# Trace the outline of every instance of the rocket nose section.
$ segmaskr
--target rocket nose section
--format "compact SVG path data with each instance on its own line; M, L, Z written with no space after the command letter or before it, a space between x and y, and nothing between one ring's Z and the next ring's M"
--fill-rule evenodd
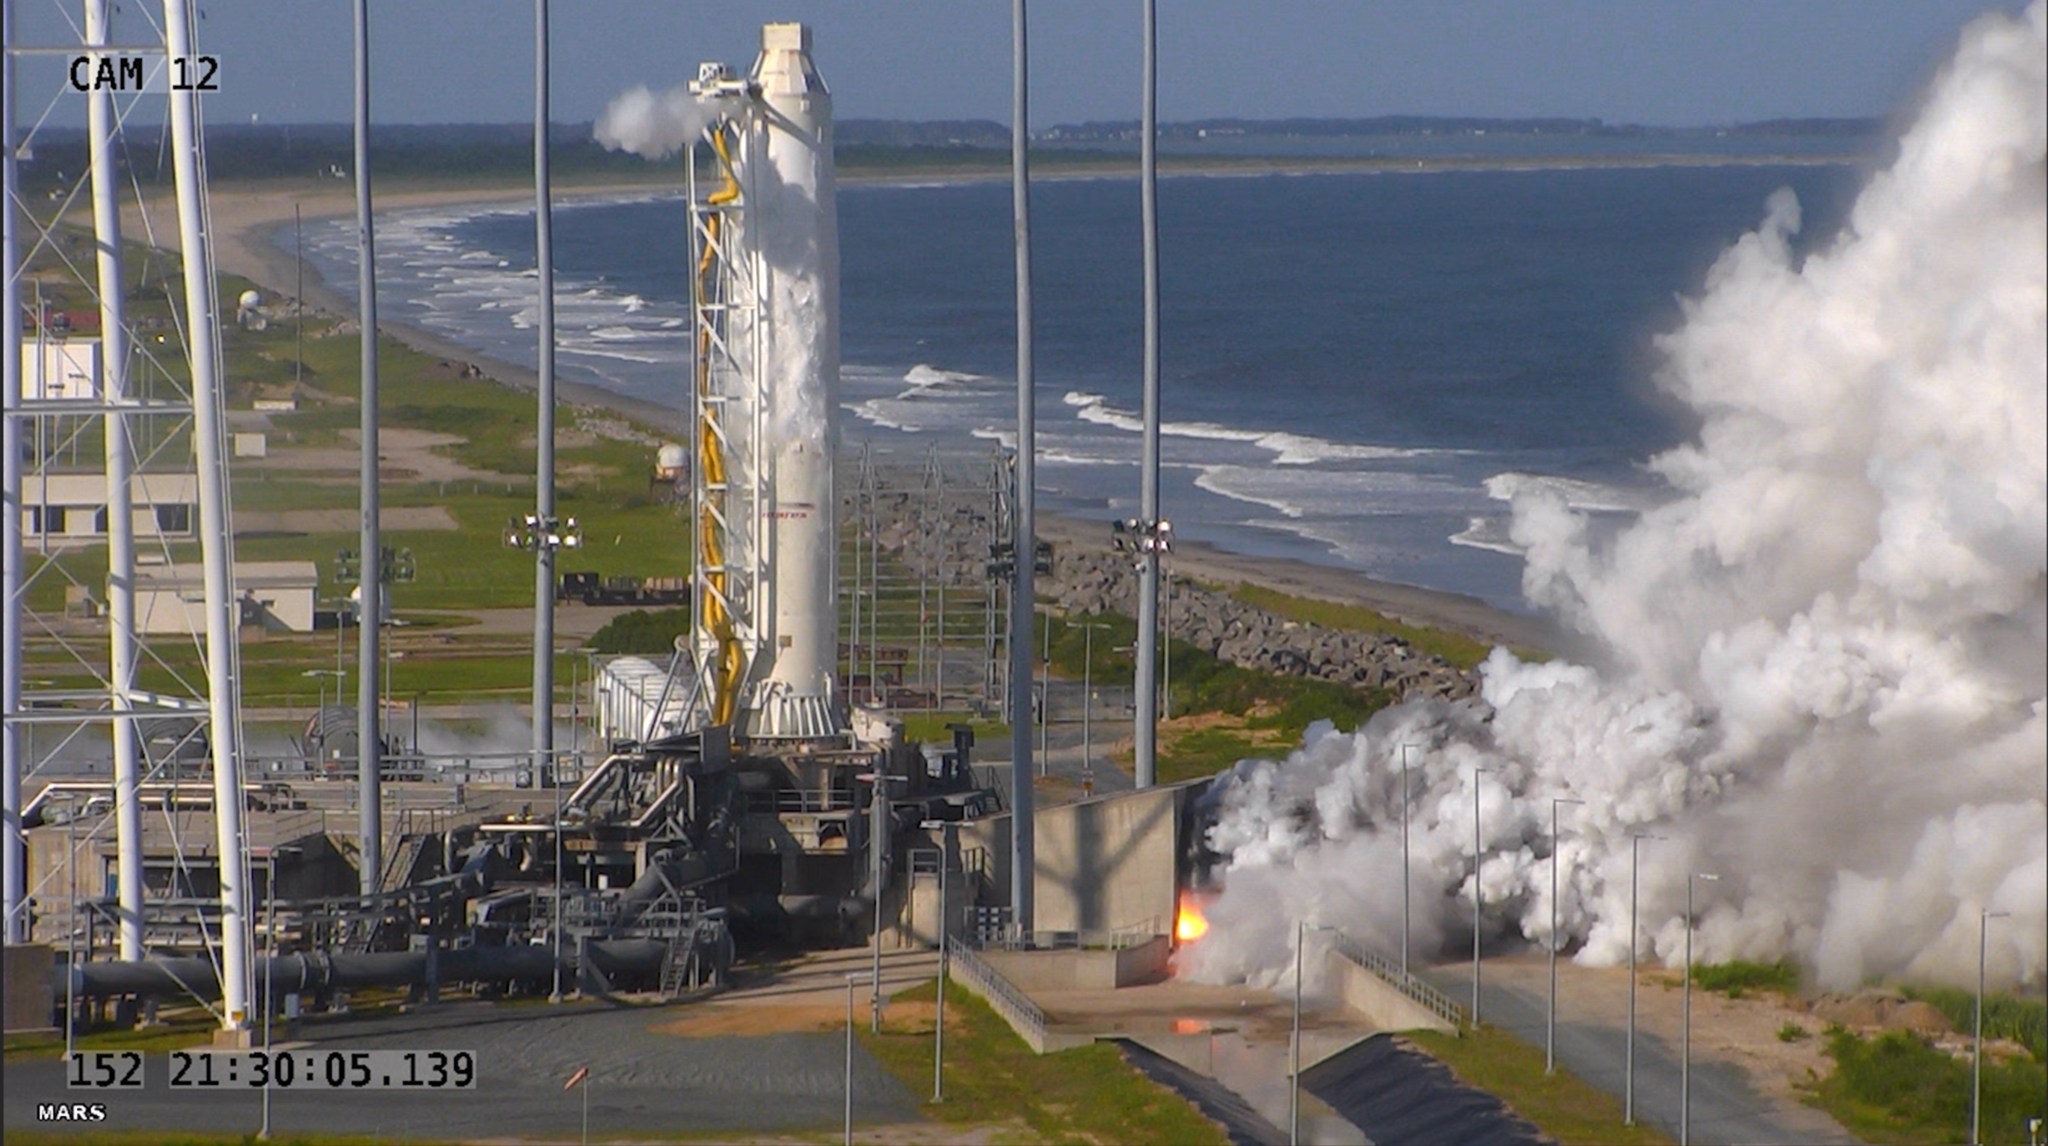
M812 33L807 25L798 22L766 23L762 29L762 52L793 51L809 56L812 50Z
M796 95L825 96L829 93L812 60L812 32L808 25L794 22L763 24L761 51L752 75L765 95Z

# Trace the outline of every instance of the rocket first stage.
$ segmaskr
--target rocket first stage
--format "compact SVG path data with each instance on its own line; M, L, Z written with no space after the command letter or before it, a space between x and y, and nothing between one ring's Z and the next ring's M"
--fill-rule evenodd
M839 361L838 259L830 96L811 61L809 28L787 23L764 25L761 53L746 81L734 79L721 65L705 64L694 87L700 99L716 101L726 120L710 130L722 185L699 202L693 187L698 369L695 402L698 443L694 645L712 719L751 739L814 740L844 735L849 723L837 684L836 503L833 482Z

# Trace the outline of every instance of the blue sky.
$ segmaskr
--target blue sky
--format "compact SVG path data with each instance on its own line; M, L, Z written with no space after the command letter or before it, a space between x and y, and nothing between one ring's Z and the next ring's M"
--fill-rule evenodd
M1403 114L1600 117L1610 121L1695 126L1786 116L1889 115L1910 98L1953 45L1961 25L1997 0L1358 0L1159 0L1162 119ZM762 21L798 18L815 25L818 61L844 116L1009 119L1009 0L554 0L554 119L591 120L614 94L637 82L661 88L688 80L700 59L750 62ZM526 0L389 0L372 4L374 118L387 122L511 122L531 117L531 3ZM219 57L221 92L206 98L212 122L344 122L350 115L352 5L346 0L201 0L200 48ZM1033 125L1137 116L1139 0L1032 0ZM82 124L83 99L66 93L57 62L30 58L20 64L22 121ZM75 43L80 0L13 0L23 43ZM118 0L117 41L146 40L156 0Z

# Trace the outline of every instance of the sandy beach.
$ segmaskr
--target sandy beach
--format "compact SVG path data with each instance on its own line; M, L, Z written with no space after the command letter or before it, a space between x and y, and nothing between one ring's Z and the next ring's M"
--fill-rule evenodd
M1215 584L1255 583L1294 595L1368 607L1407 623L1452 629L1492 643L1563 653L1572 643L1549 619L1504 611L1473 597L1374 579L1359 571L1295 561L1248 557L1198 543L1178 542L1172 560L1176 574ZM353 215L353 187L336 181L297 181L288 183L227 185L212 190L216 265L289 298L300 278L292 255L274 241L280 228L291 226L295 206L303 220ZM403 186L374 194L378 214L421 208L531 203L530 187ZM449 360L477 364L492 379L524 390L538 384L533 368L491 358L423 330L380 317L379 328L419 350ZM588 384L558 379L557 392L565 403L612 410L664 433L675 427L677 412ZM1108 549L1108 532L1100 522L1039 515L1039 536L1061 545ZM562 187L556 202L644 195L672 189L671 185L652 180ZM308 268L304 289L308 305L339 315L355 316L355 299L324 283ZM990 177L984 173L961 173L961 178ZM900 178L929 180L930 172Z

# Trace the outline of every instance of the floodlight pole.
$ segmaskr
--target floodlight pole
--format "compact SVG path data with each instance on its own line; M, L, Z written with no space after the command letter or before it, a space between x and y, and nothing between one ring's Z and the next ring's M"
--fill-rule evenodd
M846 974L845 1060L844 1064L844 1142L849 1146L853 1143L853 1093L854 1039L854 987L863 980L873 980L873 975L863 972Z
M1410 978L1409 960L1410 956L1410 931L1412 884L1410 873L1410 800L1408 755L1414 745L1404 744L1400 746L1401 766L1401 836L1402 858L1402 915L1401 972L1404 990L1408 989Z
M358 570L358 661L357 742L359 785L359 866L361 895L374 898L382 889L381 772L382 745L379 724L379 654L383 613L376 280L369 141L369 0L355 0L355 57L354 165L357 204L361 359L360 403L360 538Z
M1493 769L1476 766L1473 771L1474 829L1473 918L1472 997L1471 1025L1476 1032L1481 1020L1481 936L1483 891L1481 883L1483 848L1480 800L1481 794L1479 777Z
M1628 1021L1625 1080L1625 1125L1634 1125L1635 1040L1637 1021L1637 949L1640 933L1638 920L1639 844L1645 840L1661 840L1665 837L1635 833L1631 837L1630 912Z
M1680 1146L1689 1146L1689 1135L1691 1034L1691 1009L1690 992L1693 958L1692 949L1694 925L1694 885L1697 880L1717 881L1720 877L1716 874L1702 873L1688 873L1686 885L1686 898L1682 1022Z
M1012 817L1011 902L1014 926L1027 934L1033 926L1035 863L1034 795L1029 722L1016 718L1030 703L1032 676L1028 640L1016 637L1030 632L1035 601L1034 578L1037 553L1035 531L1035 390L1029 182L1028 47L1026 0L1012 0L1013 63L1012 157L1013 233L1015 252L1017 403L1016 485L1013 519L1009 657L1012 758Z
M1979 962L1975 1002L1972 1065L1972 1086L1970 1132L1969 1141L1972 1146L1981 1144L1981 1074L1983 1043L1983 1018L1987 959L1988 923L1992 918L2008 918L2009 912L1993 912L1986 910L1980 912Z
M1156 773L1158 617L1160 565L1158 534L1160 486L1159 278L1156 149L1157 124L1156 93L1156 0L1143 0L1143 87L1141 143L1141 204L1143 241L1144 351L1143 358L1141 516L1151 544L1143 545L1139 557L1139 614L1137 620L1137 672L1135 704L1135 786L1141 790L1155 785Z
M1561 804L1584 804L1582 800L1554 796L1551 800L1552 824L1551 842L1553 850L1551 870L1550 923L1548 950L1549 988L1546 1022L1545 1073L1555 1073L1555 1043L1557 996L1558 908L1559 841L1558 810Z
M551 522L556 514L555 483L556 412L555 359L556 346L549 127L549 0L534 0L534 64L535 74L534 163L538 298L537 430L536 435L536 517ZM532 747L537 764L553 769L559 763L553 759L553 671L555 580L555 555L553 546L536 546L534 614L533 711Z

